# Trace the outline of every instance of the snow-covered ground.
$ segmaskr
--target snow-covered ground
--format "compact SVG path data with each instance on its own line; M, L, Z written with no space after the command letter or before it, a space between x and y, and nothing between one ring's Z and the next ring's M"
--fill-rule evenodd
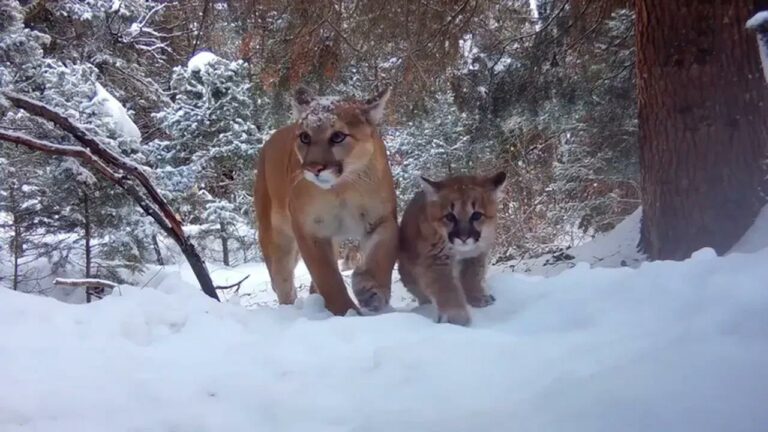
M719 258L710 250L699 251L689 261L644 263L635 268L592 268L585 262L550 278L528 276L497 269L488 280L498 303L484 310L473 310L475 321L471 328L434 324L431 309L412 311L403 302L396 312L366 317L330 317L317 296L305 298L295 306L276 308L256 301L249 310L235 303L273 297L258 290L266 275L262 267L213 270L217 283L234 282L251 270L252 274L240 293L256 293L219 304L209 300L190 284L187 270L162 270L142 288L122 287L113 295L89 305L70 305L48 298L0 290L0 390L0 431L571 431L763 431L768 430L768 265L768 248L750 253L735 252ZM762 236L766 215L747 236ZM751 245L761 244L758 238L745 239Z
M642 209L638 208L630 215L609 232L599 234L591 240L582 244L554 254L548 254L535 258L508 262L505 266L514 271L533 275L554 276L581 263L588 263L591 267L598 268L637 267L645 260L644 256L638 252L637 247L640 236L640 228ZM766 231L768 231L768 223L766 223Z

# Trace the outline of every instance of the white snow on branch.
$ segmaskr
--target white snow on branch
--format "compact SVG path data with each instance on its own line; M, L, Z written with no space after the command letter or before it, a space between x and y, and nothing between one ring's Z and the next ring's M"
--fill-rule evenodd
M122 6L122 0L114 0L109 10L110 13L115 13L119 11Z
M191 58L188 63L187 68L189 72L202 70L204 68L210 63L221 58L212 53L208 51L200 51Z
M118 286L118 284L114 282L101 279L88 278L82 279L58 278L54 280L54 285L63 286L88 287L97 287L114 288Z
M130 118L124 106L97 82L96 87L97 93L92 103L101 111L104 116L110 117L114 122L115 129L126 137L132 138L136 140L141 140L141 134L138 128Z
M761 11L756 14L746 22L746 28L753 30L757 30L759 27L764 26L768 24L768 11Z
M761 11L748 20L746 24L746 28L756 32L757 36L758 48L761 60L761 64L766 82L768 82L768 11Z

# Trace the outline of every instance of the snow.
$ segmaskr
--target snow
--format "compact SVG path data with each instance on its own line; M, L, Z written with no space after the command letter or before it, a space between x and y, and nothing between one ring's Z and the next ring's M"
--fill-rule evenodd
M752 253L768 247L768 205L765 205L761 210L752 226L732 248L728 253Z
M113 288L119 286L114 282L102 279L90 278L56 278L53 283L55 285L60 285L85 287L89 285L93 286L102 287L106 287Z
M761 60L761 64L766 82L768 82L768 11L761 11L748 20L745 27L756 32L757 32L757 38L758 48Z
M717 257L709 250L699 251L688 262L647 262L636 268L590 269L586 262L550 279L497 271L488 280L497 304L474 312L472 328L433 324L429 307L367 317L330 317L318 296L307 297L294 306L242 308L234 297L221 304L210 301L184 279L185 269L159 277L144 289L125 286L108 298L86 305L69 305L47 298L0 290L0 328L4 328L0 354L0 431L307 431L619 431L762 431L768 423L768 368L768 293L763 282L768 279L768 250ZM240 270L213 270L216 282L240 280ZM246 282L264 277L260 272Z
M756 30L760 27L768 24L768 11L763 11L756 13L753 17L748 20L746 24L746 28Z
M98 83L96 83L96 95L92 103L99 108L102 114L113 120L116 131L120 133L124 136L139 141L141 138L141 134L138 128L128 114L125 108L120 102Z
M324 124L331 124L336 118L335 110L337 105L341 103L341 99L337 97L327 96L315 97L309 104L301 115L299 121L304 127L309 129L316 128Z
M123 1L121 0L113 0L109 10L109 13L115 13L119 11L122 6Z
M592 240L558 253L545 255L535 258L511 263L515 271L536 275L550 276L559 274L565 270L573 267L580 263L586 263L590 266L596 268L636 267L645 260L644 256L638 251L637 246L639 242L642 208L638 208L611 231L597 235Z
M200 51L191 58L187 64L187 68L188 72L199 71L203 69L210 63L221 58L208 51Z
M219 291L219 294L223 301L232 301L246 308L278 307L277 298L272 290L268 271L264 263L248 263L232 267L226 267L211 263L208 266L215 286L228 286L237 282L248 276L235 294L235 288ZM187 284L193 285L197 282L191 269L185 262L184 264L149 269L144 275L144 280L139 280L139 285L145 285L152 288L161 288L180 280ZM413 298L398 281L397 273L395 271L391 305L396 308L405 308L414 306L415 302ZM299 299L308 296L311 278L305 265L301 260L295 271L295 281ZM351 279L351 270L341 272L347 284L349 296L354 297L350 287Z
M538 1L539 0L529 0L530 10L531 10L531 14L535 21L539 21Z

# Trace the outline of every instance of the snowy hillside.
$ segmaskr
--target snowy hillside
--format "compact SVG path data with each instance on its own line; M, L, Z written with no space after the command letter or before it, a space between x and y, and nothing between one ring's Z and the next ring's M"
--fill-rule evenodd
M579 245L554 254L545 254L537 258L509 262L505 265L514 271L527 274L549 276L556 275L581 263L586 263L596 268L636 267L645 260L644 256L637 250L642 212L642 208L637 208L635 211L609 232L599 234L591 240Z
M554 277L543 279L497 271L488 281L499 302L488 309L474 311L475 323L471 329L432 323L430 309L415 313L404 310L373 317L328 317L316 295L294 307L246 309L234 304L215 304L188 284L167 275L157 289L121 288L117 294L89 305L69 305L47 298L0 290L0 326L5 330L0 350L0 431L497 431L763 431L768 423L768 368L768 292L766 288L768 251L717 258L706 249L684 263L660 262L643 264L637 269L589 269L585 263Z

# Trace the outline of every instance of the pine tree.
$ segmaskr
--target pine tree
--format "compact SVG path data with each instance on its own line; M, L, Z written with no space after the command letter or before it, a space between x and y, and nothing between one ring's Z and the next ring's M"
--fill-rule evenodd
M218 252L220 260L230 265L230 240L240 243L241 249L252 250L255 236L238 234L250 224L251 199L243 192L251 190L253 161L262 143L246 66L243 62L229 62L205 52L193 58L188 66L175 68L171 80L173 103L157 115L168 138L152 142L152 152L165 189L188 224L199 225L195 235L199 238L218 238L221 249L216 251L207 240L199 243L208 246L209 252Z
M42 48L50 39L23 27L22 9L17 2L5 0L0 6L6 38L0 38L0 50L0 57L7 60L0 68L0 88L26 94L56 109L81 125L114 151L139 163L145 160L139 145L140 133L121 104L98 82L99 71L88 62L64 62L44 56ZM127 197L113 188L95 187L99 180L73 158L46 158L44 163L24 150L3 146L2 151L10 157L37 162L14 166L9 175L14 175L25 183L34 181L37 186L28 198L41 203L48 189L56 188L56 199L47 206L41 206L36 212L38 218L47 218L49 233L67 233L66 240L57 244L61 255L57 261L59 269L70 266L83 272L77 276L102 276L121 281L117 271L127 263L134 272L141 269L132 250L122 249L123 253L111 253L102 256L102 245L115 245L104 240L107 230L126 229L123 219L134 206ZM0 120L1 125L23 131L40 138L76 146L71 137L46 122L21 112L8 110ZM91 6L77 4L80 12ZM11 188L6 190L6 194L19 193ZM78 249L83 253L70 253Z

